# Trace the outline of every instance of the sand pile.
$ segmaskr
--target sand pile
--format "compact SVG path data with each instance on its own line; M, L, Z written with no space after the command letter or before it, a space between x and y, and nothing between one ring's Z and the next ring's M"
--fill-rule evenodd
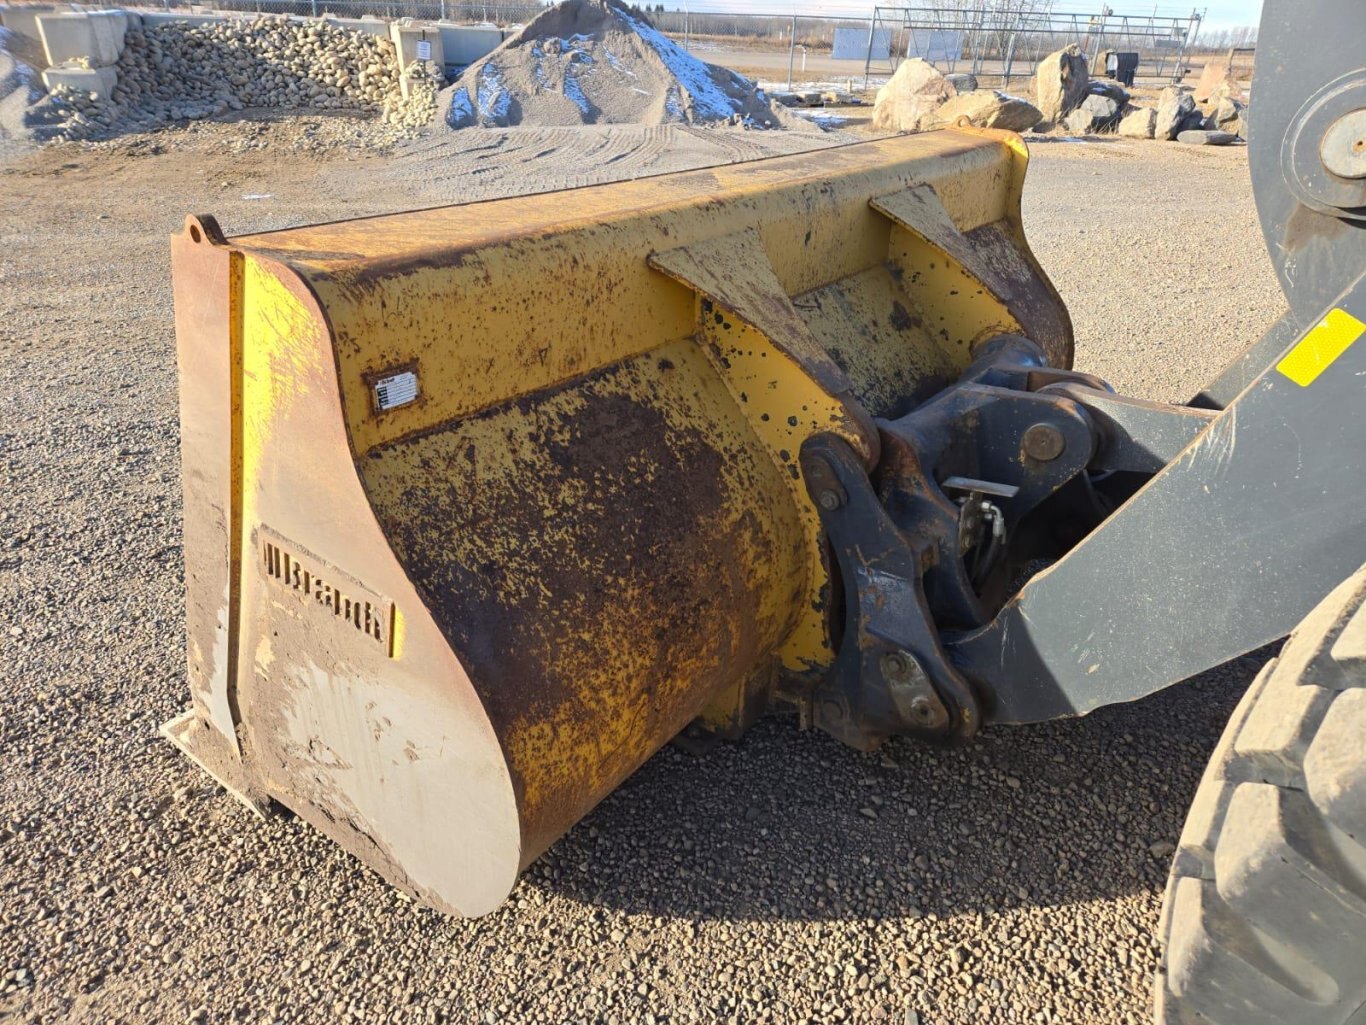
M752 127L795 127L799 121L774 104L751 81L731 71L699 61L617 0L566 0L533 19L522 31L466 70L438 99L438 111L450 127L565 126L585 124L744 123Z

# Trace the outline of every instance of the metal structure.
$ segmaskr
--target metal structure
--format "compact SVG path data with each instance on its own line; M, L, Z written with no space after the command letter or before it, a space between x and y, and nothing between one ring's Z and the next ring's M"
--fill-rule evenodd
M1137 52L1144 75L1178 82L1184 73L1184 59L1196 42L1203 15L1195 9L1186 17L1161 16L1154 13L1118 13L1106 7L1094 14L1052 11L1051 5L1024 4L985 8L950 6L875 6L869 24L869 43L864 66L865 85L879 64L892 73L901 59L919 56L948 72L968 71L976 75L998 76L1006 87L1013 77L1032 76L1042 56L1075 42L1093 65L1107 50ZM875 34L888 31L894 35L890 61L878 62L872 42Z
M226 238L210 217L192 217L172 244L181 407L190 709L164 727L172 742L252 807L282 803L429 906L471 916L496 908L525 866L686 725L735 738L771 707L864 751L897 734L960 742L988 724L1033 722L1136 699L1282 636L1366 556L1366 73L1349 32L1304 53L1290 2L1267 0L1249 156L1262 226L1291 310L1189 404L1128 399L1072 365L1069 315L1027 246L1019 214L1027 152L1015 134L964 127L576 190ZM1241 963L1200 999L1229 1000ZM1235 994L1227 1023L1259 1005Z
M692 719L737 735L783 686L821 727L841 729L812 695L838 648L836 571L828 562L821 509L808 495L807 439L835 439L864 473L885 447L876 417L901 415L963 374L987 338L1027 333L1035 359L1063 366L1071 359L1071 328L1061 302L1024 246L1018 211L1026 156L1017 136L963 131L885 141L578 190L483 203L223 240L210 218L192 219L173 245L181 404L192 712L169 728L178 745L250 803L282 802L401 886L444 910L477 915L499 904L521 869ZM960 730L944 721L938 697L927 728Z

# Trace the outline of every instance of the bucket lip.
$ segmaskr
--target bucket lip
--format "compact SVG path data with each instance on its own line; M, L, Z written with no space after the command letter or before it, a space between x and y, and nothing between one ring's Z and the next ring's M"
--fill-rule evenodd
M977 152L994 155L1013 133L979 129L950 128L932 132L839 144L796 153L678 171L665 171L629 179L316 223L232 237L227 241L243 250L285 262L306 274L356 263L409 262L443 252L466 250L555 231L604 226L623 219L678 209L682 205L712 205L785 186L794 187L830 181L831 176L881 172L902 165L911 177L917 164L937 162ZM485 229L457 243L446 241L454 221ZM358 230L365 231L370 253L355 252L341 245ZM574 193L578 210L567 217L562 197ZM500 209L515 208L516 214L497 214L495 227L487 220ZM391 243L377 256L373 248L376 241Z

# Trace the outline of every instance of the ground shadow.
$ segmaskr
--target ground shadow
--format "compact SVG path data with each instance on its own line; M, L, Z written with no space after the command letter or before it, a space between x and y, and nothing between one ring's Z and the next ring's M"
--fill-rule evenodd
M1087 717L1034 726L991 728L969 746L946 750L898 739L871 756L849 750L819 732L799 733L795 717L780 716L763 721L738 745L722 744L702 756L667 747L529 869L520 886L633 912L705 919L782 920L884 918L1070 904L1160 889L1195 786L1235 703L1269 653L1264 650L1134 704L1104 709Z

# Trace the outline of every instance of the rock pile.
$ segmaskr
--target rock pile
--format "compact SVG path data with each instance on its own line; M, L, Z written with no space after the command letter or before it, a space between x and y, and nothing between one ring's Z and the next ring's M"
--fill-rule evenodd
M1074 135L1115 132L1125 137L1166 140L1178 139L1192 144L1225 145L1245 133L1244 106L1223 86L1211 100L1219 105L1211 117L1204 115L1189 88L1172 86L1162 91L1156 109L1132 105L1129 92L1115 80L1089 78L1086 56L1073 44L1045 57L1036 69L1036 95L1042 119L1058 124Z
M878 91L873 114L873 127L885 131L918 132L950 127L965 117L976 127L1005 129L1020 132L1033 128L1041 119L1040 111L1026 100L989 89L978 89L975 77L970 75L945 76L922 58L902 60L891 80Z
M202 118L256 108L354 111L377 115L401 133L425 128L435 107L435 94L442 84L439 71L421 63L410 65L410 96L403 98L396 52L391 40L318 21L300 22L276 17L198 25L171 23L151 28L132 28L127 32L124 51L117 65L118 81L108 102L84 94L55 89L51 104L59 116L53 135L57 138L80 139L120 130L152 128L173 121Z
M566 0L539 15L496 50L470 66L438 100L443 122L451 128L498 127L525 124L552 126L591 124L741 123L757 128L806 126L806 122L786 113L749 80L730 70L701 62L650 25L643 16L615 0Z

